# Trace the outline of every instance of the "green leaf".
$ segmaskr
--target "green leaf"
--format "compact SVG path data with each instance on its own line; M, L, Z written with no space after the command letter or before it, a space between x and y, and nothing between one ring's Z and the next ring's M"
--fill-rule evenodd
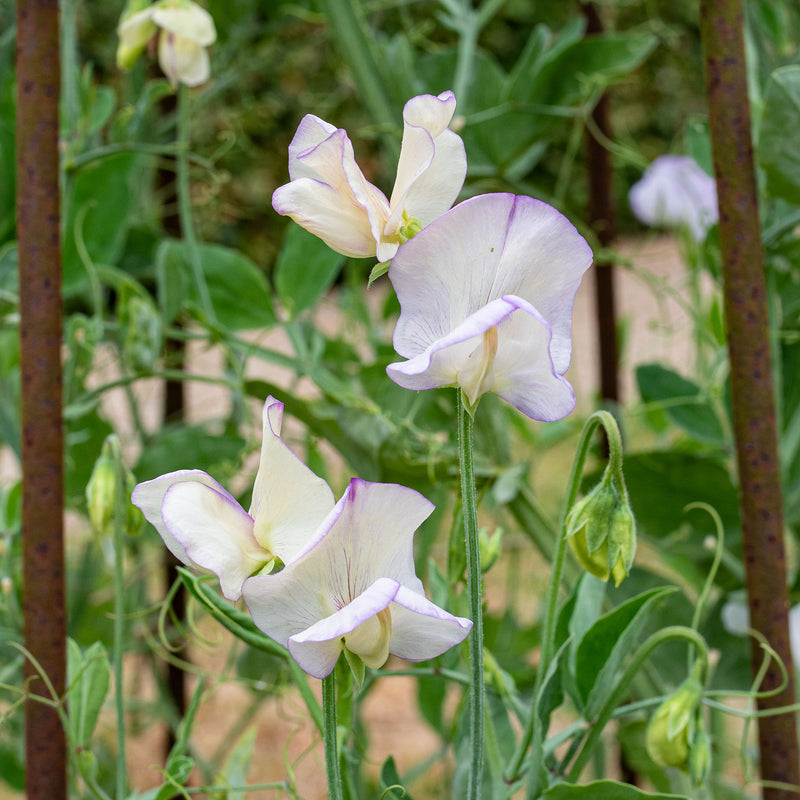
M344 262L344 256L332 250L322 240L293 223L288 227L275 269L275 284L280 300L292 316L314 305L322 294L329 288L339 273Z
M68 641L68 679L69 693L68 711L70 728L76 747L85 748L90 742L99 714L108 692L110 683L110 666L106 650L100 642L95 642L82 653L78 644L71 637Z
M248 728L235 744L224 765L213 783L230 787L239 787L246 786L249 769L252 759L259 726L253 725ZM235 792L227 791L213 795L218 800L239 800L243 794L239 791Z
M585 702L584 715L592 720L616 682L617 673L625 658L632 650L646 621L648 614L657 603L671 593L677 591L677 587L664 587L650 590L630 599L599 619L584 635L578 646L575 659L575 674L578 691Z
M405 788L397 770L393 756L389 756L383 764L381 768L380 778L381 800L413 800L412 797Z
M63 289L65 296L71 296L86 290L89 285L89 276L79 249L79 242L84 245L89 260L94 264L115 264L122 252L129 223L129 216L136 193L133 186L134 178L141 180L142 160L136 153L122 153L96 160L69 175L65 195L64 228L62 253L63 269Z
M198 248L200 260L217 320L222 326L232 330L256 329L273 326L276 320L272 307L271 293L265 277L256 265L239 251L218 245L200 244ZM188 299L199 304L199 294L193 278L188 247L183 241L168 239L159 244L156 254L156 267L159 278L159 299L165 322L170 322L181 308L183 287L188 287ZM176 270L182 270L184 278L179 278L171 273Z
M655 794L644 792L630 785L608 780L602 780L583 785L560 783L548 789L542 797L546 800L606 800L690 800L684 795L678 795L657 793Z
M240 457L245 445L244 439L235 435L219 435L211 434L202 426L180 426L165 426L154 438L147 443L134 470L138 480L142 481L151 479L167 472L183 469L200 469L210 473L224 471L230 468L232 464L238 465Z
M720 446L724 443L724 430L713 408L699 386L670 369L658 364L647 364L636 367L636 378L642 400L647 403L663 403L665 412L674 422L699 441Z
M783 199L800 206L800 150L797 146L797 131L800 126L800 65L791 65L774 70L767 83L758 141L758 160L766 175L768 192L774 197Z

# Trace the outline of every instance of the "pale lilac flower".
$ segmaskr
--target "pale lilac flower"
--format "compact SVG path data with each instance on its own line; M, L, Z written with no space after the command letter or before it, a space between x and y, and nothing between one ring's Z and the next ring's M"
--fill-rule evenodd
M117 53L118 67L128 70L135 62L149 40L159 31L158 49L159 63L173 88L182 83L188 86L197 86L208 80L210 73L209 57L206 48L216 40L216 31L211 15L191 0L161 0L148 8L132 13L124 13L117 30L120 41Z
M703 241L708 231L718 220L716 182L690 156L664 155L656 158L629 192L629 202L634 215L641 221L651 226L686 227L696 241Z
M132 502L140 508L159 533L170 551L184 564L210 571L218 576L223 594L230 600L237 600L241 595L242 583L251 575L272 564L276 558L285 563L295 557L305 546L335 503L330 487L298 459L280 438L283 404L269 396L263 407L263 437L260 462L253 490L250 511L246 512L224 488L206 473L198 470L176 471L137 485L132 493Z
M243 594L255 624L269 636L287 647L299 665L308 673L321 679L332 671L344 647L373 669L382 666L390 653L412 662L433 658L465 639L473 625L469 620L453 616L427 600L413 564L413 532L430 514L434 506L415 491L395 484L377 484L354 479L303 552L276 574L252 577L244 583Z
M393 259L388 273L401 305L401 313L394 335L394 349L409 361L389 365L387 371L392 380L409 390L459 385L469 408L473 408L484 393L493 392L533 419L552 421L568 415L576 405L572 387L563 377L570 363L573 301L582 276L593 260L590 248L571 223L555 209L529 197L490 193L463 201L404 244Z
M466 173L466 155L461 137L448 128L456 107L456 98L450 90L438 96L420 95L408 101L403 110L404 130L396 179L390 200L366 179L355 160L352 144L346 132L313 115L305 115L289 147L289 173L291 181L273 192L273 206L280 215L287 215L338 252L351 257L376 257L381 263L391 259L401 243L450 208L460 192Z

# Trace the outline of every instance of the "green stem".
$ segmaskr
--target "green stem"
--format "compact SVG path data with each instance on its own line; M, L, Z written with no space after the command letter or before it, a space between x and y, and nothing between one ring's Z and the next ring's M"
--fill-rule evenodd
M340 769L338 747L336 701L335 678L335 672L332 672L322 680L323 731L324 745L329 800L343 800L343 790Z
M684 626L668 626L651 635L639 649L620 679L614 691L610 694L595 720L580 752L567 776L567 780L572 783L576 781L589 760L607 724L623 696L629 689L631 682L653 651L665 642L675 639L684 639L694 646L702 665L700 678L701 682L705 682L708 665L708 653L706 643L702 636L692 629Z
M213 306L203 270L197 240L195 234L191 206L189 168L190 114L189 88L181 83L178 90L177 107L178 105L176 152L176 171L179 214L182 237L187 247L190 265L193 272L202 310L208 324L213 325L215 321Z
M458 434L462 505L465 536L467 581L469 612L473 625L469 640L471 687L469 706L471 755L471 767L469 773L467 796L468 800L477 800L481 794L483 762L485 689L484 685L483 634L480 557L477 518L477 504L474 475L473 454L473 420L465 405L459 388L458 393L458 411L459 423Z
M533 741L530 767L532 779L529 783L529 797L533 797L538 789L534 776L541 750L541 744L545 734L537 707L544 680L553 657L558 606L558 599L567 546L566 525L567 513L577 500L584 466L595 430L601 425L605 428L609 443L609 468L615 471L621 466L621 443L617 425L612 415L605 411L597 411L587 421L582 432L569 480L567 496L563 507L545 604L540 662L537 669L533 695L533 705L525 731L518 747L506 771L506 782L512 782L520 778L520 769L528 748Z
M125 479L118 442L115 436L112 440L115 485L113 525L114 545L114 591L113 656L117 742L116 771L116 799L121 800L126 797L126 758L123 671L123 653L125 629L124 566L124 537L126 513L126 492Z

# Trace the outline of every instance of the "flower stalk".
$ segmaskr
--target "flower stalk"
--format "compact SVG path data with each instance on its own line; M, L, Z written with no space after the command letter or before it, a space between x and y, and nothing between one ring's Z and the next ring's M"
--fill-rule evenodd
M471 765L469 773L467 795L468 800L476 800L480 797L482 780L483 762L485 689L484 684L483 635L480 553L477 517L477 500L475 486L473 458L473 420L460 389L458 389L458 434L462 505L466 551L466 566L469 615L473 625L469 640L471 687L469 704Z
M343 800L343 790L339 757L337 720L335 676L335 670L322 679L323 734L329 800Z

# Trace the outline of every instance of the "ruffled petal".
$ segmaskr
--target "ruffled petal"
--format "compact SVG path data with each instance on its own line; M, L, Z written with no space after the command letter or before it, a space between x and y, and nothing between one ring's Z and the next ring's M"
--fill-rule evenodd
M464 640L471 630L473 623L468 619L454 616L432 603L421 594L400 586L390 607L392 618L392 636L390 653L409 661L420 661L434 658Z
M334 189L320 181L307 178L300 178L280 187L273 193L272 204L277 213L288 216L302 227L321 239L333 250L346 256L360 258L374 256L377 250L368 215L362 207L349 201Z
M195 482L211 488L225 497L231 502L236 503L235 499L215 480L205 472L198 470L181 470L166 474L155 479L140 483L133 490L131 499L133 504L140 508L146 518L155 528L172 554L180 561L188 566L193 566L193 562L187 555L184 546L176 541L167 529L162 518L162 504L166 493L173 484L184 482Z
M463 185L467 167L465 150L461 138L447 128L455 110L456 100L453 92L449 91L438 96L422 95L409 100L404 109L404 131L396 180L390 201L391 213L385 229L387 234L394 234L401 223L403 212L419 219L424 227L451 207Z
M289 171L290 179L293 180L304 177L319 179L318 173L304 162L302 157L330 137L337 129L329 123L314 115L308 114L303 117L289 146Z
M227 493L223 494L199 482L177 482L168 489L164 496L161 509L164 524L172 537L182 545L191 562L216 574L219 578L223 596L235 602L241 595L241 587L245 580L271 560L273 554L260 547L253 535L253 520Z
M216 32L213 19L207 11L195 3L191 3L186 7L171 7L167 5L155 6L152 10L152 19L160 27L169 32L192 41L202 47L207 47L216 41Z
M392 261L389 275L401 303L401 314L394 336L395 349L408 359L418 354L419 343L427 338L432 341L448 334L471 314L502 296L513 295L524 299L536 309L552 328L551 352L557 374L563 374L568 367L571 351L571 322L574 297L583 274L592 262L591 250L569 221L553 208L534 199L506 194L490 194L468 199L437 219L402 247Z
M270 395L264 405L262 415L263 436L260 462L254 485L250 514L255 521L254 534L259 544L287 563L301 551L334 506L334 496L328 484L312 472L286 445L280 437L284 405Z
M315 677L322 678L332 671L343 646L342 640L380 612L387 608L401 587L398 581L382 577L369 586L349 603L334 613L288 639L288 647L291 654L304 670Z

